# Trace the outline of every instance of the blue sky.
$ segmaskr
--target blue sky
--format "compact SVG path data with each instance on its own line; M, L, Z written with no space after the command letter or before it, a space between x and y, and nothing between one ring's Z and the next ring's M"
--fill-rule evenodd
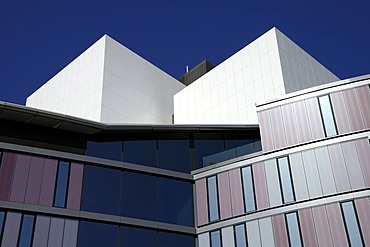
M99 1L57 0L9 1L1 0L0 5L0 100L20 104L24 104L27 97L85 50L103 35L107 34L174 77L178 78L184 73L186 65L192 67L206 58L214 64L218 64L274 26L279 29L330 70L342 79L370 73L370 0L341 1L327 0L315 1L272 1L230 0L226 1L190 0L186 1L168 0L147 1L141 0Z

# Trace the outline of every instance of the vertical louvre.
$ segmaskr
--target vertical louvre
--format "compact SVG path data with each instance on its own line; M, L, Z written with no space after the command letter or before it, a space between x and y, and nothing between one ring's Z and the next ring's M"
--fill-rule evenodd
M29 169L30 163L30 156L22 155L18 155L15 171L14 176L11 194L10 199L11 201L23 203L24 202L27 183Z
M2 156L0 171L0 200L8 201L10 198L11 189L13 177L14 174L17 157L18 156L14 153L4 152L3 151Z
M70 178L69 182L68 191L67 208L70 209L78 210L80 209L81 195L82 188L83 170L83 166L82 164L72 163L71 165Z
M53 204L55 186L56 182L57 164L57 160L45 159L42 181L41 185L41 189L39 201L39 205L48 206L52 206Z
M198 226L203 225L208 223L208 209L207 190L206 179L200 179L195 182L196 188L196 195L197 215L197 220Z
M242 183L241 178L240 169L235 169L230 171L229 170L230 185L231 197L232 215L235 216L243 214L245 211L244 212L243 194Z
M266 181L264 165L263 163L257 163L259 164L255 164L252 166L253 172L253 177L255 184L256 201L257 209L259 210L264 209L269 207L268 199L268 195Z
M32 157L31 160L26 193L25 200L26 203L34 204L38 204L39 202L39 198L41 186L44 164L44 159L42 158L36 157Z

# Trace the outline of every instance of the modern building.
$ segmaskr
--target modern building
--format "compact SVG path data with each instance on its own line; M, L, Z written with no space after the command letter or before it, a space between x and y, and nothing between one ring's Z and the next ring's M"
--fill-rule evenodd
M25 107L0 101L0 246L174 246L178 247L309 246L370 246L370 75L340 80L278 30L274 28L214 68L207 60L191 70L178 81L107 36L103 37L29 97Z

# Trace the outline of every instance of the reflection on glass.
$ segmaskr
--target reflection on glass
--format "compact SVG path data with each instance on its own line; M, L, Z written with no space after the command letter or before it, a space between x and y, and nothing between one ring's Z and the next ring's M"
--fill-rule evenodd
M124 141L123 148L123 161L152 167L157 167L157 141L155 140L139 140L135 141Z
M237 225L234 227L235 241L236 247L247 247L246 233L245 226L244 224L239 224L241 225Z
M195 156L196 168L200 168L212 164L212 161L205 161L205 163L203 163L203 157L204 157L221 152L225 150L224 145L224 140L209 140L196 139L194 140Z
M88 141L87 144L86 151L86 155L101 158L119 161L123 160L122 159L122 141L110 142L96 142Z
M363 244L361 235L356 214L352 201L347 202L341 203L342 210L344 217L344 219L349 240L351 246L360 247L364 246Z
M321 113L322 118L324 125L325 132L327 137L337 135L337 132L333 114L331 105L330 100L328 95L324 95L324 96L319 97L319 102Z
M217 187L217 183L216 176L212 176L212 177L207 178L208 195L209 211L209 220L211 221L218 220L219 218L218 198Z
M214 247L219 247L223 246L221 244L221 235L220 230L218 230L216 231L210 232L211 246Z
M107 247L116 247L118 244L118 240L119 226L115 225L93 222L84 221L80 221L79 225L78 238L78 247L106 246Z
M283 199L284 203L295 201L292 183L290 168L289 162L287 157L282 157L277 160L278 162L279 175L280 177L281 187L283 195Z
M248 212L254 211L256 209L255 202L254 190L252 173L251 168L251 166L246 167L242 168L243 189L244 193L245 205L245 211Z
M291 213L285 214L287 223L288 231L290 246L294 247L298 247L302 246L301 236L296 212Z
M54 202L54 206L56 207L60 207L64 208L66 203L67 191L68 184L69 170L69 166L70 166L68 162L60 161L58 167L58 172L56 186Z
M121 226L120 229L120 247L138 247L142 246L149 247L156 247L157 245L157 231L140 228Z
M27 246L31 246L31 242L33 233L34 217L35 218L33 215L29 215L25 214L24 213L22 223L19 240L18 246L27 247Z
M179 234L167 232L159 231L158 234L158 246L163 247L193 247L195 242L193 237L188 235Z
M181 172L185 172L190 173L190 163L189 144L189 140L187 139L185 140L158 140L158 152L159 168L172 170Z

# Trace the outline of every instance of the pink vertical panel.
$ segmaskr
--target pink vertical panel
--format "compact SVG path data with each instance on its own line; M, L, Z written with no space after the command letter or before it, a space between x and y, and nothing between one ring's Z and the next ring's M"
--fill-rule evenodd
M348 111L350 122L351 123L352 131L362 130L365 128L360 109L357 99L356 93L354 89L344 90L343 93L344 97Z
M330 94L330 97L332 105L334 117L336 121L337 127L339 134L347 133L351 131L351 126L349 120L348 112L347 111L345 102L342 91L341 91Z
M286 146L286 138L284 128L284 124L282 116L281 108L280 107L276 107L271 109L270 108L271 123L273 127L272 129L275 146L275 149L281 148Z
M220 218L222 219L229 218L232 216L231 209L231 201L230 188L228 172L222 172L224 173L220 173L217 175L218 183L219 201L220 213Z
M269 207L266 181L264 165L263 163L257 163L259 164L255 164L252 166L253 172L253 176L255 187L257 210L259 210L264 209Z
M266 110L258 112L258 118L260 129L261 136L262 150L265 151L270 151L274 149L273 137L271 124L269 110Z
M327 218L325 207L326 206L319 206L321 207L316 207L312 208L312 210L316 231L317 237L319 245L319 246L323 246L328 247L333 245L331 238L329 224Z
M76 220L65 220L65 225L63 237L63 247L65 247L76 246L77 244L78 223L78 221Z
M327 213L331 232L333 242L334 246L339 247L347 247L348 245L345 228L344 229L344 224L339 204L338 203L334 203L326 206Z
M285 130L286 138L286 142L287 146L293 145L298 143L298 136L296 122L295 118L294 111L292 104L288 104L281 106L282 114Z
M17 156L15 153L4 152L3 154L1 167L0 168L0 200L8 201L10 196L12 182L14 173Z
M231 196L232 215L235 216L239 215L244 214L244 207L243 194L241 177L240 168L229 171L230 184Z
M329 154L332 166L335 181L336 187L338 192L343 192L348 191L351 189L347 172L342 151L340 144L334 144L336 145L332 145L328 146Z
M48 242L48 246L62 246L63 236L65 220L61 218L51 218L49 234Z
M67 207L69 209L73 209L78 210L80 209L81 193L82 188L83 170L83 166L82 164L72 163L71 166L70 176L68 192Z
M370 146L369 142L367 138L363 138L363 139L356 140L355 143L358 155L363 173L364 178L366 187L370 187Z
M361 229L365 244L365 246L370 246L370 206L369 199L367 198L363 198L361 199L357 199L355 200L355 204L358 216Z
M301 143L306 142L311 140L310 126L309 125L308 116L304 101L299 101L293 104L293 105L297 122L297 130L299 138L299 142Z
M285 219L284 214L280 214L272 217L273 230L275 243L276 247L285 247L289 246L289 244L286 227Z
M311 210L310 208L307 209L299 210L298 215L299 213L300 229L301 227L302 236L302 240L304 244L304 246L318 246L315 233L315 229L313 220Z
M56 176L57 168L57 160L45 159L44 169L43 174L41 186L41 190L40 194L39 205L50 206L52 206L53 202L54 191L55 185Z
M363 86L355 89L355 90L357 94L358 100L360 107L361 112L365 125L366 129L370 128L370 90L368 84L367 86Z
M7 215L6 219L5 224L1 246L17 246L18 236L21 220L21 213L8 212Z
M12 188L10 199L11 201L24 203L26 188L27 183L31 157L27 155L20 155L19 153L16 166L15 171Z
M50 217L44 216L37 216L36 221L34 233L33 244L33 246L42 247L47 247L48 241L49 231L50 221Z
M42 178L44 163L45 158L35 157L31 157L31 161L29 173L27 186L25 200L26 203L34 204L38 204L41 186Z
M196 195L197 215L198 226L203 225L208 223L208 205L207 194L206 179L204 178L195 181L196 191Z
M313 140L324 138L325 136L321 115L317 98L311 98L306 100L305 100L307 112L308 116Z

